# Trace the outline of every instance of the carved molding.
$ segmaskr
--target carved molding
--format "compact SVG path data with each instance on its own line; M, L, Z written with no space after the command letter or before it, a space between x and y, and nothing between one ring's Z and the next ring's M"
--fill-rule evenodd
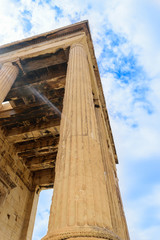
M14 188L16 187L16 185L11 179L9 175L10 174L5 173L1 168L0 171L0 183L4 185L8 191L9 191Z
M6 190L3 185L2 186L0 182L0 205L1 207L4 202L6 198L7 193Z
M15 188L16 186L16 185L11 179L9 175L10 174L5 173L0 167L0 206L2 206L5 201L5 200L11 189Z
M95 240L101 238L99 239L114 240L121 240L120 238L111 231L107 229L103 229L95 226L96 227L75 227L68 229L63 229L63 233L62 231L59 231L49 234L40 240L60 240L76 238L76 239L80 237L80 238L84 239L83 238L91 239L95 238Z

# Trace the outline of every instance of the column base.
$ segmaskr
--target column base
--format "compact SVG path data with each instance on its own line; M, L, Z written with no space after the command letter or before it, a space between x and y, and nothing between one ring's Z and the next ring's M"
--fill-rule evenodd
M82 227L72 228L68 228L67 227L66 232L64 228L63 231L54 231L53 233L49 233L44 237L40 240L65 240L63 239L70 240L88 240L86 239L93 240L100 240L104 239L109 240L121 240L118 236L111 231L107 229L98 227L94 226L96 227Z

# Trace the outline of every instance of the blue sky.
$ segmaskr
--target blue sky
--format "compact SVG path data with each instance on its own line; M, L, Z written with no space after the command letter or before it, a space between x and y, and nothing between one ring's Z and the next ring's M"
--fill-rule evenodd
M1 24L0 33L0 44L7 43L64 26L75 22L88 19L90 26L105 96L119 160L118 171L119 181L131 240L158 240L160 225L160 179L159 175L160 169L160 103L160 33L159 29L160 23L160 0L154 0L75 0L71 1L67 0L33 0L35 1L27 0L0 0L0 20ZM47 219L49 212L49 207L44 200L50 198L52 194L50 190L45 197L43 192L39 204L40 211L37 216L38 220L34 233L33 240L39 240L45 233L40 230L47 229Z

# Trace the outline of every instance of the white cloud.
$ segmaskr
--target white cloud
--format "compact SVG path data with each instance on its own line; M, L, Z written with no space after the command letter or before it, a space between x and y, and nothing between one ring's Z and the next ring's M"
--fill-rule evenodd
M155 239L159 236L160 222L160 185L155 185L147 195L144 194L144 196L135 200L129 204L126 213L128 219L131 237L131 239L138 240L150 240ZM150 214L150 219L147 219L148 215L148 211ZM135 225L136 227L136 232L135 229ZM139 227L142 226L143 224L143 227Z
M160 48L159 44L160 34L158 30L158 26L160 21L160 15L159 13L160 9L157 9L157 5L154 5L151 1L141 0L143 1L133 0L124 0L119 2L113 10L109 9L107 10L109 20L112 25L113 29L117 32L125 34L128 40L135 46L135 50L139 56L139 62L145 69L150 76L154 76L154 74L159 73L160 52Z
M126 210L131 233L132 239L137 240L147 240L156 239L156 234L158 230L157 225L151 226L147 229L139 225L147 216L148 220L151 214L146 211L150 208L149 201L153 203L155 198L160 199L154 192L154 181L152 190L142 190L144 198L150 199L146 204L143 198L139 199L133 197L133 201L127 198L130 190L135 185L136 173L132 179L127 172L133 171L129 167L128 161L135 163L138 169L140 161L149 161L152 167L152 159L158 159L160 155L159 141L160 131L160 109L159 105L160 99L160 71L159 67L160 63L160 33L159 29L160 15L160 5L159 0L111 0L101 0L97 1L93 0L77 0L71 1L67 0L43 1L37 0L33 1L29 0L14 1L8 0L0 0L0 20L1 24L0 35L0 42L1 44L21 39L28 36L47 31L66 25L79 20L89 19L96 55L99 60L104 91L109 111L120 164L119 169L120 182L122 191L125 195L125 202L130 201L130 206L127 204ZM126 83L115 74L119 66L124 73L135 67L136 75L128 77L129 81ZM113 35L122 41L117 45L113 45ZM30 25L30 30L26 33L24 17ZM142 89L138 94L135 89ZM145 207L137 209L136 205ZM159 205L155 203L154 206L158 209ZM38 222L44 225L45 220ZM131 60L135 61L130 65ZM146 214L144 218L144 211Z
M19 39L23 38L24 34L23 31L23 27L20 23L19 25L19 18L20 14L18 10L17 12L18 7L17 4L9 0L3 1L5 0L1 0L0 3L0 20L1 24L0 35L0 42L1 44L5 43Z

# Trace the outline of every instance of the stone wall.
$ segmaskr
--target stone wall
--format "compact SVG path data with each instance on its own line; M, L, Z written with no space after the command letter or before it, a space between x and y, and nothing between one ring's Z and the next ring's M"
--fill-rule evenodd
M0 220L1 218L0 227L0 240L4 240L31 239L31 237L29 239L26 235L31 236L32 227L31 225L29 230L28 228L29 222L32 209L32 205L34 200L35 193L34 189L31 189L31 185L32 181L30 173L15 155L14 150L3 136L1 132L0 139Z

